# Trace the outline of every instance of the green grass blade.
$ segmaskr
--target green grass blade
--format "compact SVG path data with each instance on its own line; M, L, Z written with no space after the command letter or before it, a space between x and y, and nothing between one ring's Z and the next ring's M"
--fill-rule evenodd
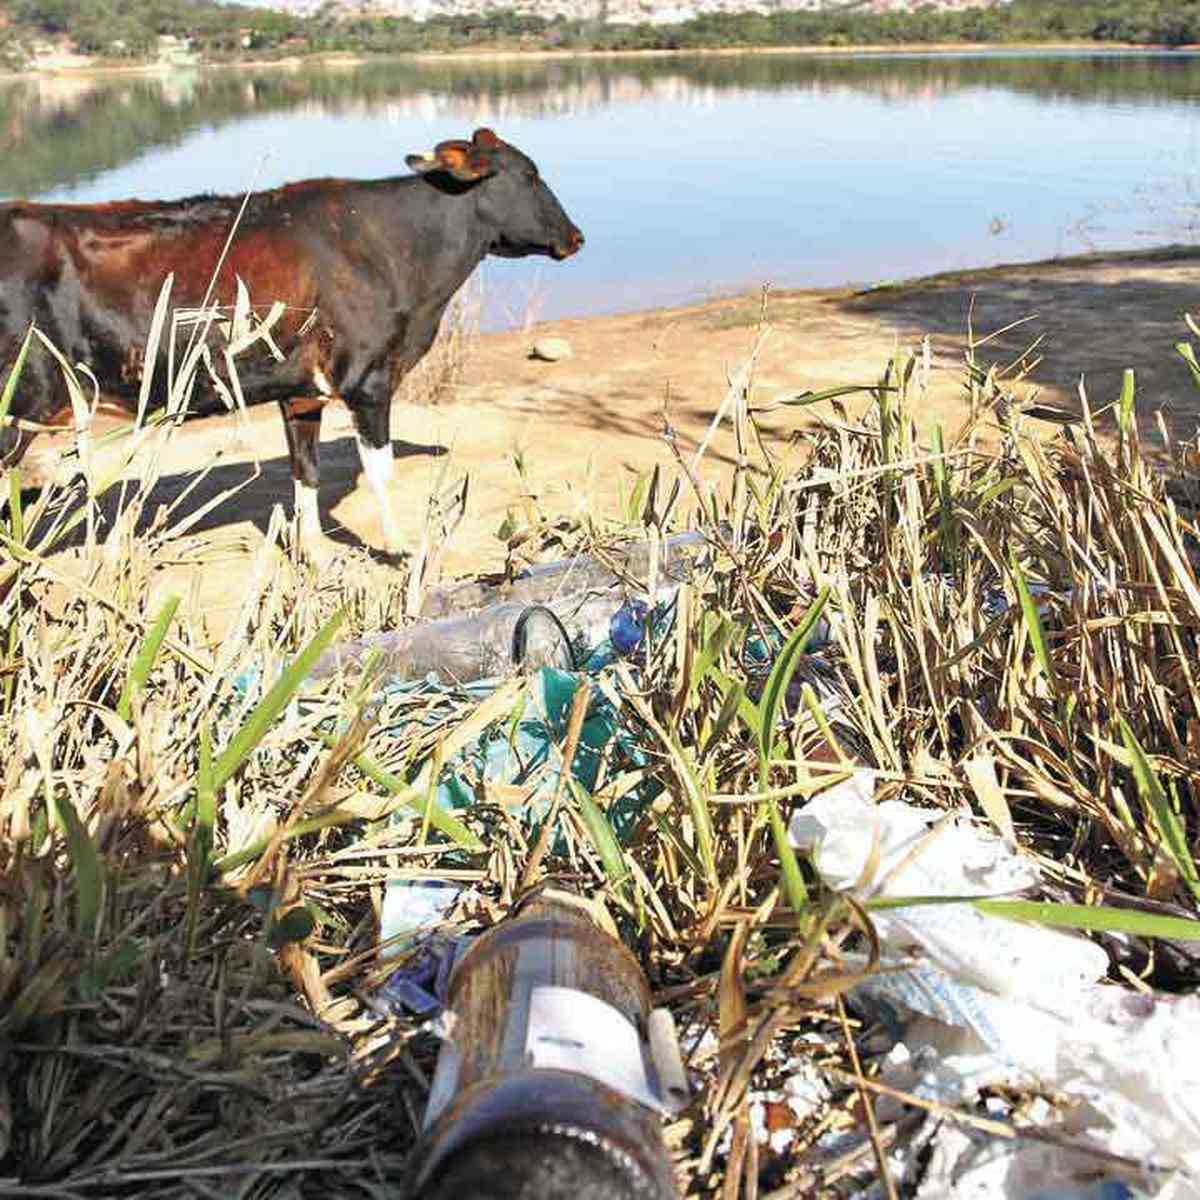
M335 808L298 821L284 832L280 844L286 844L302 836L329 828L361 822L361 816L346 810ZM278 834L277 830L261 837L241 850L229 854L211 864L211 872L220 875L251 862L267 849Z
M878 410L882 464L890 465L895 462L895 439L896 425L892 394L902 390L889 382L893 372L893 363L889 362L884 375L877 388L871 390L875 393ZM894 491L895 478L892 472L887 472L882 478L882 485L886 494L889 498Z
M682 859L688 871L698 876L704 875L704 867L693 847L685 841L678 826L666 814L658 812L651 808L648 813L660 837L664 839Z
M709 883L715 884L717 880L715 837L705 789L689 753L674 735L662 729L659 734L664 738L685 784L701 857Z
M197 780L196 812L194 829L197 845L206 861L211 856L216 818L216 792L209 730L206 722L201 726L199 742L199 764Z
M851 395L862 394L874 394L878 389L877 385L847 385L834 386L817 392L807 391L783 398L775 402L775 406L806 406Z
M640 522L650 481L650 473L639 473L636 477L634 485L626 501L625 510L626 519L632 523Z
M1132 768L1140 796L1150 812L1161 843L1194 897L1200 901L1200 874L1189 847L1185 830L1179 816L1174 810L1138 739L1124 718L1119 716L1118 721L1122 737L1132 761Z
M421 782L410 784L377 764L367 754L361 754L351 759L352 764L369 779L384 789L401 803L423 815L425 810L426 786ZM483 844L475 834L451 813L436 805L428 811L430 825L463 849L473 851L484 850ZM327 735L322 735L327 745L334 745L334 740Z
M317 660L330 644L346 617L346 609L337 612L304 648L251 713L213 766L213 785L216 790L225 784L243 764L300 687Z
M34 334L34 327L31 325L23 340L16 359L7 377L4 388L0 395L0 426L5 421L10 411L11 405L26 359Z
M693 693L719 660L725 649L740 631L740 627L727 618L716 618L716 624L711 633L706 637L694 661L690 686ZM710 623L708 618L716 614L706 614L703 627L706 634Z
M134 697L144 689L165 636L180 602L180 596L170 596L143 640L116 707L117 715L124 721L129 721Z
M1195 383L1200 387L1200 365L1190 343L1186 342L1179 342L1175 344L1175 348L1188 366Z
M772 757L776 725L783 708L787 691L811 635L828 601L831 590L827 585L820 592L782 649L769 675L759 706L758 743L761 773L760 786L765 789L768 785L766 777Z
M1178 941L1200 941L1200 920L1165 915L1133 909L985 896L955 895L949 896L913 895L868 898L862 901L863 907L871 912L968 903L989 915L1054 927L1090 931L1124 932L1148 938L1167 938Z
M69 798L63 795L56 798L56 804L65 832L76 881L77 899L77 923L80 934L90 940L95 934L103 900L104 876L99 851Z
M736 713L757 741L761 720L759 708L746 694L740 681L735 680L713 667L710 672L727 702L731 696L736 697Z
M743 685L737 681L733 681L732 685L725 694L722 706L715 722L700 751L701 759L705 758L712 749L719 746L729 727L738 716L744 693Z
M1017 476L1008 476L989 484L981 489L977 488L977 495L976 508L981 511L990 504L1010 491L1023 481Z
M933 442L935 456L932 461L931 468L939 505L940 538L943 562L949 570L956 570L958 562L958 531L954 517L954 507L949 474L945 458L944 432L941 425L937 424L934 429Z
M1054 694L1058 693L1058 681L1047 643L1045 631L1037 605L1019 566L1014 559L1011 564L1012 571L1024 620L1029 633L1036 660Z
M613 891L624 898L627 891L631 875L618 839L606 815L586 789L570 776L567 781L578 808L581 821L595 850L600 858Z
M758 709L759 787L764 790L769 788L770 765L774 755L775 730L784 707L787 691L811 635L829 599L831 589L827 585L820 592L782 649L769 675ZM776 852L779 858L785 894L792 909L801 913L808 905L808 893L777 802L773 800L764 801Z
M188 953L192 953L201 894L209 876L214 841L216 814L216 792L213 781L213 766L209 728L206 721L201 726L199 737L199 758L194 819L187 850L188 900L186 922L186 944Z
M1118 429L1123 440L1127 440L1133 429L1135 402L1135 372L1131 369L1125 369L1123 373L1121 393L1118 402Z
M427 773L426 798L423 806L421 824L417 844L422 847L426 844L431 823L431 815L436 805L437 784L442 773L444 762L444 744L439 741L435 746L429 762L429 769Z
M690 755L674 734L667 730L656 720L650 707L639 699L633 699L634 707L641 719L645 721L667 749L674 769L686 793L695 829L699 851L706 879L710 885L716 886L718 878L716 865L715 836L709 811L706 791Z
M979 911L1003 918L1079 930L1121 932L1147 937L1187 941L1200 941L1200 921L1130 909L1021 900L976 899L971 901Z
M793 911L800 913L808 907L809 900L807 888L804 882L794 848L791 843L777 802L773 799L765 801L773 840L780 862L785 894Z
M806 682L801 686L801 699L807 710L817 726L822 738L841 758L845 759L846 755L833 729L824 708L811 685Z

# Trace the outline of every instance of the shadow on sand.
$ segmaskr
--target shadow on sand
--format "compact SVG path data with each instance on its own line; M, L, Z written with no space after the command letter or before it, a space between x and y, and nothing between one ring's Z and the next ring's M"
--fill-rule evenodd
M163 520L169 528L184 526L186 535L208 534L247 521L265 536L274 506L278 504L289 519L293 510L293 480L287 455L251 461L219 463L202 475L202 468L160 475L147 495L135 530L142 535ZM321 480L318 505L323 529L333 542L367 550L376 560L387 561L390 557L377 547L369 546L332 516L332 511L358 487L362 469L353 437L343 437L321 442ZM136 495L136 479L112 486L99 500L100 535L102 540L120 509ZM448 452L446 446L394 441L392 447L394 460L418 457L442 457ZM86 535L82 524L58 545L61 549L81 545Z

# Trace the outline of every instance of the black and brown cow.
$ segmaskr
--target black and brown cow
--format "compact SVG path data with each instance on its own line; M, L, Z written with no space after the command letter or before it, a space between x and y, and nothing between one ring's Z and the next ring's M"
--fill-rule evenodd
M31 322L72 362L84 362L123 407L136 407L145 344L162 284L173 273L171 301L176 310L216 304L231 313L241 279L259 315L277 301L287 306L270 331L275 350L262 340L234 360L235 378L247 405L275 400L283 410L302 542L314 550L322 543L317 511L319 429L323 404L339 396L353 413L364 473L380 505L389 550L399 549L396 525L385 495L393 464L388 413L396 384L429 350L448 302L486 255L569 257L585 240L527 156L485 128L469 140L442 141L431 154L405 157L416 174L371 181L318 179L251 195L239 220L241 197L204 196L175 201L77 205L10 203L0 205L0 366L12 363ZM48 353L29 355L9 415L33 424L53 424L68 405L62 372ZM200 372L188 412L224 411L226 404L207 372ZM0 465L18 462L32 434L11 423L0 431ZM168 338L161 339L154 405L164 400ZM229 386L221 354L213 353L213 375Z

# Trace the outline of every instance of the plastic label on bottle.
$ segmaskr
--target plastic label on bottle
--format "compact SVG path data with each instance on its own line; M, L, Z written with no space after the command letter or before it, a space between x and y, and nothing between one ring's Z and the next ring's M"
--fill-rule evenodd
M587 1076L650 1108L663 1112L667 1108L650 1082L639 1031L620 1011L589 993L567 987L546 985L532 988L525 1050L531 1066L569 1071Z

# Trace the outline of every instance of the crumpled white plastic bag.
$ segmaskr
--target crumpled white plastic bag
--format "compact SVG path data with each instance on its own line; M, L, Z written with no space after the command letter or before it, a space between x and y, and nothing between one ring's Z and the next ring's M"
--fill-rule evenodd
M1016 892L1038 882L1036 870L991 833L973 823L895 800L876 805L870 799L875 773L862 771L818 796L792 816L790 835L794 845L811 852L823 880L837 890L853 890L859 898L982 896ZM876 911L872 918L888 956L896 962L915 949L924 965L936 967L954 979L999 996L1013 996L1044 1002L1057 1012L1063 995L1104 976L1109 957L1099 946L1072 934L992 917L967 904L940 904ZM931 998L928 1015L946 1019Z
M1034 1081L1076 1100L1074 1128L1110 1152L1179 1172L1157 1180L1157 1200L1200 1196L1200 997L1147 996L1099 983L1109 967L1106 952L1080 936L988 915L967 904L939 904L873 911L885 971L853 990L854 999L914 1016L904 1034L916 1076L912 1091L955 1104L989 1083ZM793 815L789 831L794 845L809 852L825 883L861 898L996 895L1036 883L1036 868L967 816L948 816L899 801L873 804L875 773L864 770L818 796ZM989 1175L1002 1170L1012 1188L996 1195L1031 1196L1022 1179L1030 1156L1023 1152L1019 1162L988 1167Z

